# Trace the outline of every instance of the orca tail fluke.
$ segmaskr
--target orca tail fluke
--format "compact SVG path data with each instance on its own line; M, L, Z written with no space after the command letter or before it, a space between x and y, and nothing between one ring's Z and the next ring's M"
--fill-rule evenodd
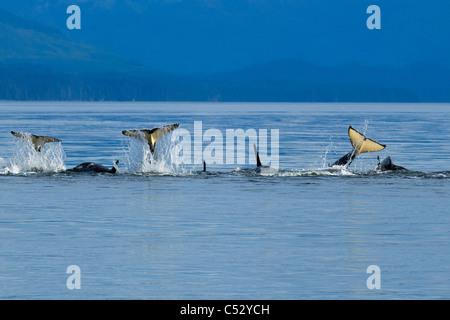
M22 139L26 139L27 138L25 134L17 132L11 131L11 134L18 138Z
M254 150L256 159L257 167L261 167L262 166L259 156L256 144L254 144Z
M374 152L383 150L386 146L371 139L367 138L362 134L350 126L349 125L348 133L351 143L353 147L353 150L342 157L333 163L332 166L341 166L345 165L349 166L358 154L362 153Z
M179 127L179 122L174 124L168 125L161 127L150 129L152 130L146 129L142 129L138 130L134 129L130 130L122 130L122 134L131 137L136 138L148 143L151 153L153 154L155 150L155 146L157 141L165 135Z
M383 150L386 146L366 137L362 134L350 126L349 127L348 132L350 140L356 154L357 155L361 153L374 152Z
M61 140L53 137L45 136L37 136L32 134L22 133L11 131L11 134L23 140L25 140L30 141L33 145L36 151L40 152L41 150L42 145L47 143L54 142L61 142Z

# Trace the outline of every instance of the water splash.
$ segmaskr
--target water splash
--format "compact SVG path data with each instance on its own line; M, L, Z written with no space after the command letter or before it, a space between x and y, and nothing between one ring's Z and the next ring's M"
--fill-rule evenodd
M336 168L328 168L306 169L279 170L271 175L269 176L276 177L322 177L337 176L335 177L344 176L357 176L363 173L356 172L343 167L338 167Z
M50 143L43 146L40 152L36 151L33 145L27 141L17 140L12 149L12 158L8 161L3 160L2 168L0 173L5 174L41 173L51 173L65 171L66 169L64 162L66 157L61 143Z
M0 175L3 175L8 173L8 170L6 162L3 158L0 158Z
M171 138L171 134L168 134L161 138L155 146L155 153L152 154L148 145L148 144L138 139L129 138L128 144L123 147L124 157L123 164L125 173L152 173L173 175L176 174L186 174L190 172L184 164L180 160L181 144Z
M320 168L323 169L329 168L328 158L328 154L331 152L335 152L336 148L333 143L332 139L331 137L329 143L325 148L324 152L321 156L321 164Z
M363 135L366 135L366 132L368 128L369 124L370 121L366 119L365 121L364 119L364 123L361 131Z

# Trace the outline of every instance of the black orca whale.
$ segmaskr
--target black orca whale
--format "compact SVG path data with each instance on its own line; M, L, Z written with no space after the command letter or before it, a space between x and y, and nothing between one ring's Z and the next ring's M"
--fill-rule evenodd
M71 171L76 172L86 172L105 173L109 173L114 174L118 171L118 167L117 166L119 162L120 161L116 161L113 166L112 168L109 168L99 164L92 162L86 162L82 163L71 169Z
M254 144L254 149L256 160L257 167L253 170L257 173L268 174L272 174L277 172L278 170L275 168L268 166L263 166L260 160L260 159L256 144Z
M25 133L19 133L12 131L11 130L11 134L21 139L32 143L34 147L37 152L40 152L43 144L53 142L62 142L60 141L62 140L47 136L37 136L33 134Z
M380 158L378 157L377 156L378 164L376 170L377 171L408 171L408 169L404 168L404 167L393 164L393 163L390 157L389 156L384 159L384 160L380 162Z
M166 134L178 128L179 124L175 122L175 124L165 126L151 129L141 129L123 130L121 134L138 139L148 143L151 153L154 154L155 150L155 146L157 141Z
M361 153L374 152L378 151L383 150L386 146L368 138L367 138L362 134L350 126L349 127L348 132L351 143L353 147L352 151L348 153L333 163L331 166L349 166L355 158L355 157Z

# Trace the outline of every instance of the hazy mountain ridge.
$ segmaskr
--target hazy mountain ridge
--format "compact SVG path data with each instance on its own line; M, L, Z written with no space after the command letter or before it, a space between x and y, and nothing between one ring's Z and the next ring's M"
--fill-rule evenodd
M127 60L114 53L85 44L73 41L65 34L42 24L25 20L0 9L0 99L15 100L107 100L129 101L133 100L152 101L278 101L295 102L299 101L324 102L334 101L403 102L423 101L438 102L450 101L450 70L440 65L420 64L402 67L380 66L366 66L359 64L347 64L327 67L294 59L284 59L256 64L230 72L199 75L183 76L164 72L143 64Z

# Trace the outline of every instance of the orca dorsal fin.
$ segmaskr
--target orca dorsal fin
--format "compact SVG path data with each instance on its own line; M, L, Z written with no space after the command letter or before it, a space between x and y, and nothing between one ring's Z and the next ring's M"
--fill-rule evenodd
M254 149L257 165L257 167L261 167L262 166L259 156L256 144L254 144Z
M206 162L204 159L203 164L203 172L206 172Z
M375 141L365 137L365 136L350 126L348 132L350 140L354 150L355 156L361 153L374 152L382 150L387 146L382 144L381 144Z

